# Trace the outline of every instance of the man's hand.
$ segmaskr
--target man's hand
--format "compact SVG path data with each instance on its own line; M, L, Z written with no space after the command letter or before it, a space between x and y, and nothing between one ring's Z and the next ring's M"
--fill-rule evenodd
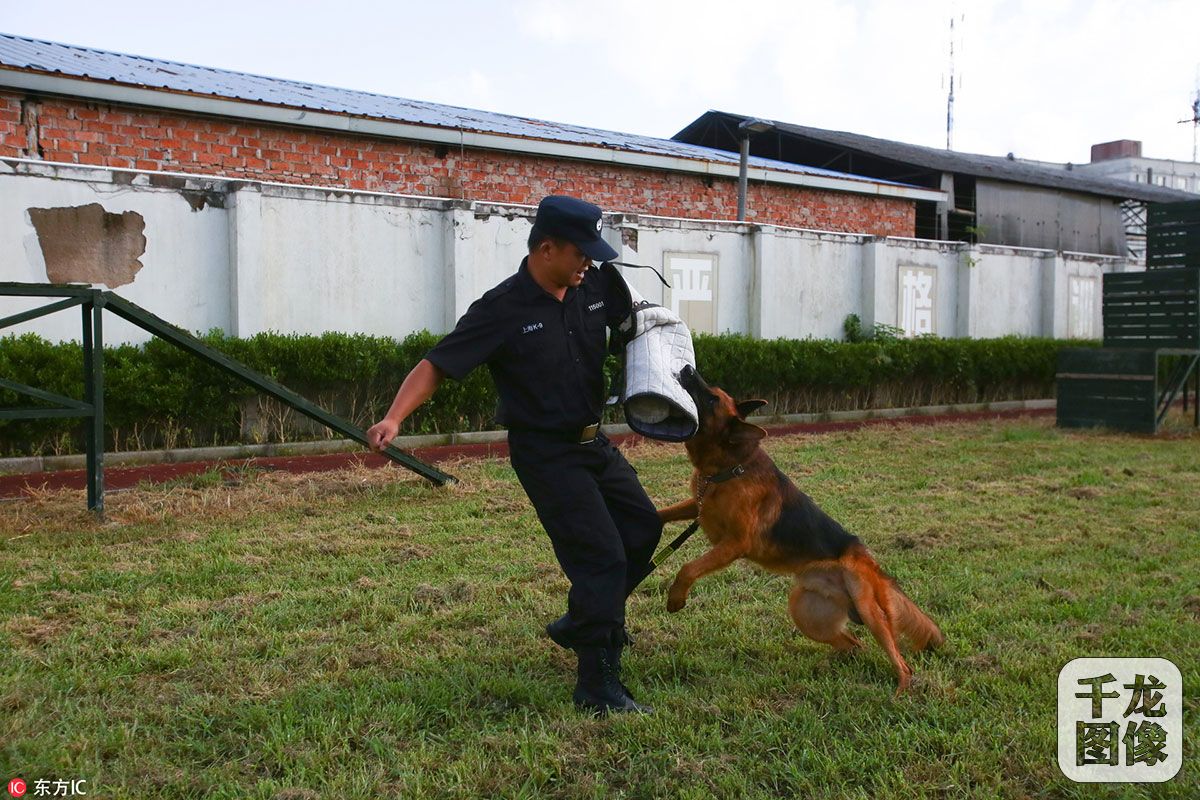
M366 431L368 445L372 451L378 452L385 448L397 434L401 424L415 409L432 395L445 376L441 370L426 359L422 359L410 372L402 384L384 418Z
M386 447L397 434L399 429L399 424L389 418L385 418L368 429L366 433L368 445L372 451L379 452Z

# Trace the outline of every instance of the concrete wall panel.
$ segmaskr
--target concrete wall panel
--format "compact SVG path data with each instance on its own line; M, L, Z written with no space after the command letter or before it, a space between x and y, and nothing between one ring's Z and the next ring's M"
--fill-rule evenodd
M102 218L122 229L121 264L140 227L146 244L132 279L113 289L186 330L203 331L215 327L241 337L268 330L301 333L340 331L402 337L417 330L448 331L471 302L515 270L524 254L533 211L529 206L425 198L6 161L0 159L0 281L47 282L45 255L28 209L100 208L66 215L85 227ZM905 301L904 270L919 272L923 284L933 283L930 311L936 335L988 337L1009 334L1064 337L1090 331L1100 336L1100 275L1129 268L1122 259L1078 253L865 236L740 223L615 214L608 216L605 235L624 261L665 270L670 254L710 259L715 268L712 317L715 330L771 338L842 338L845 316L858 313L864 325L901 323ZM4 333L33 331L51 340L79 340L79 314L62 313L8 329ZM672 296L649 270L621 268L630 284L651 302L670 302ZM149 336L109 314L106 340L144 342ZM31 308L36 301L0 297L0 316ZM81 276L90 275L87 259L79 256Z

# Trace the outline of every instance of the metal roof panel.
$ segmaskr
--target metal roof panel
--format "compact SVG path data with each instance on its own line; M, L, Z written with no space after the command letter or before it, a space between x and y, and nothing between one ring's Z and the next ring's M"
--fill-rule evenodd
M269 77L52 42L0 33L0 67L28 70L140 87L180 92L451 129L608 148L727 164L738 164L738 154L675 140L637 135L388 96L297 81ZM890 186L909 186L902 183L752 156L748 165L776 171L844 179ZM0 86L3 82L3 72L0 68Z
M1044 167L1014 159L953 151L883 139L842 131L826 130L777 121L774 126L783 134L874 156L891 161L937 171L969 175L981 178L1019 183L1119 198L1159 202L1170 202L1194 199L1196 195L1172 189L1092 176L1063 168ZM676 134L676 141L684 141L707 120L720 120L733 125L749 117L740 114L710 110Z

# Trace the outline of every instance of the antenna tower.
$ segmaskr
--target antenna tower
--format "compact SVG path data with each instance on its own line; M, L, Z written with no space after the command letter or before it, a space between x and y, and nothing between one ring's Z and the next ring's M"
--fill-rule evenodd
M1192 161L1197 163L1197 135L1200 130L1200 64L1197 68L1196 87L1191 108L1193 116L1189 119L1179 120L1180 125L1189 123L1193 125L1193 146Z
M955 17L957 16L960 24L966 16L958 13L956 8L952 8L950 20L949 63L949 72L947 106L946 139L946 150L953 150L953 135L954 113L955 85ZM958 82L961 89L961 75Z

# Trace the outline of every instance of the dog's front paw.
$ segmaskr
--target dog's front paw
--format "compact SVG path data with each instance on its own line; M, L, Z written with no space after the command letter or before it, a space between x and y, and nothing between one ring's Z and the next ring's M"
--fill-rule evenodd
M680 589L677 584L672 586L668 596L667 610L672 613L677 612L684 608L686 603L687 595L686 589Z

